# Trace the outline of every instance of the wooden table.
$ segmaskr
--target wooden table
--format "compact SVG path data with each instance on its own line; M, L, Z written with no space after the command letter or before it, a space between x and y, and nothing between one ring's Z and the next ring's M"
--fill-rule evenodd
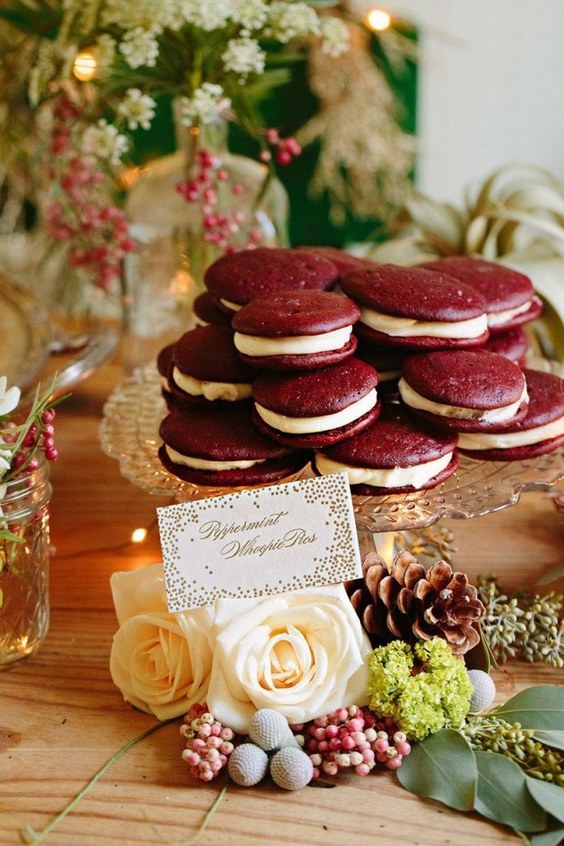
M18 831L29 825L41 831L121 745L155 723L155 719L128 707L112 683L107 663L115 624L108 579L113 571L137 568L160 560L154 508L168 501L143 493L120 476L118 463L102 454L97 438L103 403L123 372L115 361L78 386L57 413L57 439L61 459L53 466L51 598L52 618L50 633L36 656L0 673L0 844L18 844ZM380 771L368 777L344 776L334 790L310 789L288 794L266 783L252 790L231 786L200 841L213 846L283 844L404 844L424 846L520 843L518 837L473 815L458 814L437 803L419 800L401 788L392 773ZM221 788L192 782L180 757L182 743L176 722L160 729L131 750L103 776L86 798L46 837L46 844L93 846L156 843L179 844L189 841ZM563 521L547 492L526 493L517 506L475 520L449 521L458 547L454 565L470 574L496 572L508 588L533 580L561 561ZM556 683L562 675L544 666L512 663L496 679L500 701L532 683ZM151 526L146 542L138 546L129 542L133 528Z

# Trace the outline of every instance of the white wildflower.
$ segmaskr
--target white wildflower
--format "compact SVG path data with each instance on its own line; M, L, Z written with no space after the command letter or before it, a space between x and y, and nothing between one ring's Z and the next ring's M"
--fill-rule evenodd
M98 66L101 70L108 68L112 63L115 57L116 47L116 42L114 38L108 34L102 34L96 39L94 50Z
M137 27L125 33L119 48L127 63L131 68L135 68L145 65L151 67L155 66L159 51L158 43L154 34L139 27Z
M205 31L211 31L225 27L231 15L231 4L230 0L178 0L178 4L179 10L186 23L189 23Z
M257 41L249 38L240 38L236 39L231 39L221 57L224 63L224 67L227 72L231 71L242 76L245 76L251 73L263 73L265 65L265 54L261 49Z
M180 122L187 127L196 124L207 125L218 121L230 107L231 103L230 99L225 97L222 86L215 84L204 82L200 88L195 90L192 98L183 97L179 100L180 110Z
M297 37L302 37L313 34L317 36L320 32L319 20L315 10L305 3L301 2L294 3L282 2L273 2L269 8L269 16L266 34L284 44Z
M107 26L115 25L125 30L140 28L155 33L160 33L170 25L176 13L176 0L134 0L105 0L101 12L101 19L102 25Z
M322 44L321 51L335 59L348 50L350 45L350 32L344 21L338 18L332 17L325 17L320 20L321 28Z
M17 406L20 400L21 392L17 386L12 386L11 388L7 388L7 377L3 375L0 379L0 416L3 416L13 411Z
M232 8L231 17L234 23L240 24L246 31L260 30L266 22L268 14L268 8L266 3L261 0L232 0Z
M95 126L91 126L86 129L82 138L81 147L82 151L88 155L94 155L101 159L105 159L112 165L119 165L122 155L128 150L128 142L126 137L118 132L118 129L113 125L102 119Z
M126 91L124 98L117 108L118 115L126 120L130 130L134 130L140 127L146 130L149 129L151 122L155 115L156 102L152 97L143 94L141 90L136 88L131 88Z

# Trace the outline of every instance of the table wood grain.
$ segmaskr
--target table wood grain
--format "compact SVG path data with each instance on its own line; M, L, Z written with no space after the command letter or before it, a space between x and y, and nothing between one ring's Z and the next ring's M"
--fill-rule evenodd
M120 746L156 722L153 718L126 706L111 680L107 663L115 624L108 579L113 571L134 569L161 560L154 509L170 500L149 495L122 479L117 462L102 454L97 439L104 400L123 374L118 359L75 388L71 397L60 407L56 422L60 459L53 468L51 591L52 620L49 635L37 655L0 673L0 844L18 844L18 831L29 825L42 830ZM290 843L300 846L336 843L426 846L521 843L515 835L472 814L455 813L435 802L419 800L402 789L391 772L379 772L366 777L341 776L335 789L308 788L289 794L267 783L251 790L231 786L200 841L215 846L261 846ZM50 846L133 846L137 844L178 844L190 841L221 788L192 782L180 757L183 746L176 721L160 729L133 748L104 775L89 794L44 841ZM525 494L516 506L475 520L449 521L457 547L455 566L471 574L496 572L509 589L533 581L562 560L563 516L557 512L549 493L537 492ZM510 663L496 677L500 702L530 684L561 682L561 674L543 665ZM131 531L140 526L151 527L146 541L140 545L130 543Z

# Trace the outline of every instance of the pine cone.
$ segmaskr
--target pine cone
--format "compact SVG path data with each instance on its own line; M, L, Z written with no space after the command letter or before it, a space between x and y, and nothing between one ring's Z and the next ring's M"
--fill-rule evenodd
M349 597L374 646L399 638L411 644L437 636L445 637L454 655L463 655L479 643L480 635L476 625L486 611L474 586L470 585L466 574L454 572L446 561L436 562L428 571L408 552L404 551L397 555L389 569L378 553L369 553L362 561L363 578L346 584Z

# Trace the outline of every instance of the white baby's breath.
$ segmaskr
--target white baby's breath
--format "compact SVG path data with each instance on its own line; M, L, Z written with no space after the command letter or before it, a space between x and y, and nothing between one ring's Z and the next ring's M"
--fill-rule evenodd
M250 31L261 29L264 25L268 16L268 5L261 0L232 0L232 13L231 15L233 22L240 24L245 30Z
M134 130L140 127L146 130L149 129L151 121L155 115L156 101L151 97L143 94L140 89L132 88L126 91L124 98L117 108L118 115L126 120L129 129Z
M119 48L127 63L131 68L135 68L145 65L149 67L155 67L159 51L158 41L153 33L145 30L140 27L136 27L125 33Z
M305 3L274 2L270 5L267 30L266 35L282 43L287 43L293 38L320 34L319 20L315 11Z
M101 5L100 15L102 26L117 26L126 30L139 27L147 31L160 32L169 25L175 14L177 4L175 0L134 0L106 0ZM82 5L86 4L81 0Z
M115 57L116 47L116 42L114 38L105 32L99 36L96 41L94 50L99 68L103 69L109 67L112 63Z
M223 28L227 23L231 15L232 10L230 0L198 0L178 0L178 6L185 21L207 32Z
M322 52L335 59L348 50L350 45L350 33L348 28L344 21L338 18L332 17L325 17L320 20L322 43Z
M227 47L222 56L224 67L227 72L231 71L241 76L245 76L252 73L263 73L265 65L265 54L256 40L249 38L240 38L236 39L232 39L228 42Z
M106 120L102 119L96 125L88 127L85 131L81 141L81 146L82 152L88 155L94 155L99 158L107 160L111 165L118 165L123 155L128 149L129 143L126 137L119 133L118 129L112 124L108 124Z
M192 98L183 97L179 99L180 115L180 122L187 127L196 124L208 125L218 121L230 107L231 103L230 99L224 96L222 85L204 82L200 88L196 89Z

